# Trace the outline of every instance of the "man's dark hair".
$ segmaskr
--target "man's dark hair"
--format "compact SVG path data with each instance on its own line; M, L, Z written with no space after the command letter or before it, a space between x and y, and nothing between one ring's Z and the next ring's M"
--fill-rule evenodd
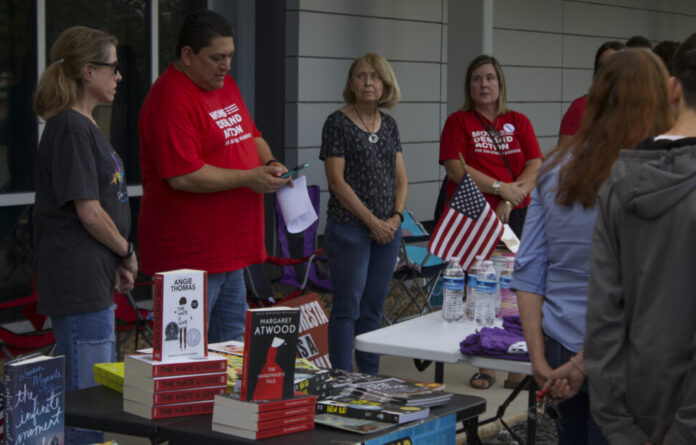
M674 41L665 40L660 42L653 48L653 52L661 58L665 64L670 74L673 75L673 63L675 55L681 43Z
M683 96L686 103L690 108L696 108L696 32L681 44L674 58L673 65L673 74L680 82L682 86Z
M618 51L625 48L624 44L618 41L607 41L602 44L597 50L595 55L594 64L594 75L596 75L600 65L599 59L607 50L611 50Z
M182 24L179 34L176 49L176 54L177 60L181 55L181 51L184 46L190 46L195 54L198 54L201 49L210 45L213 39L217 37L234 37L233 29L230 23L221 14L208 10L202 10L191 13L187 16Z
M626 47L640 47L645 48L652 49L652 44L649 39L645 37L640 35L636 35L627 40Z

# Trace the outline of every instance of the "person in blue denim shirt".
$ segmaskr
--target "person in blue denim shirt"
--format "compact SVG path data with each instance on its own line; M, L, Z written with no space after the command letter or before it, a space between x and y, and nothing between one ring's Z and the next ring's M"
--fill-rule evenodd
M632 147L647 135L661 133L670 127L671 117L667 94L667 73L659 59L650 52L636 49L618 51L603 63L589 92L587 108L577 134L567 143L561 145L549 155L540 172L536 188L532 193L520 249L517 255L511 288L516 289L520 314L532 365L533 376L539 385L550 389L552 397L561 402L558 406L561 416L559 439L561 444L599 444L608 443L591 416L583 360L583 349L591 240L597 211L596 200L600 188L622 148Z
M356 335L379 328L386 296L393 273L401 239L401 225L407 194L407 181L398 129L392 117L380 111L380 107L391 108L399 101L400 91L392 69L384 58L374 53L368 53L354 60L350 68L343 94L347 104L329 116L323 127L320 157L324 162L330 192L325 233L325 244L334 292L329 324L329 357L334 368L352 370L353 342ZM379 355L356 351L355 360L359 372L377 374L379 367Z
M115 344L113 291L126 292L132 290L138 266L132 243L128 241L130 226L130 211L123 163L95 122L92 113L96 105L113 102L118 82L122 79L118 69L116 39L105 32L84 27L73 27L64 31L55 42L50 52L51 64L47 67L38 84L34 105L36 113L47 122L38 149L35 204L33 213L35 268L39 312L50 316L58 353L66 356L66 391L72 391L95 385L92 369L94 363L115 361ZM69 444L103 442L103 433L95 431L67 428L65 442Z

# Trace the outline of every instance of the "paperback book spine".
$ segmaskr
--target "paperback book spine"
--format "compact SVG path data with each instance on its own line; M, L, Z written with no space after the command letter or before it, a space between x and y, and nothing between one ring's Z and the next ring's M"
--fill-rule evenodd
M258 422L264 422L281 417L288 417L303 416L309 414L313 417L315 409L313 405L307 405L307 406L274 411L262 412L258 414Z
M156 274L154 277L154 287L153 310L153 358L156 360L162 360L162 336L163 304L163 284L164 276Z
M273 412L280 410L309 406L314 406L317 400L316 396L306 396L303 394L296 394L295 398L271 401L262 401L252 402L242 401L232 395L226 394L220 396L216 396L216 400L219 400L220 406L228 409L249 412L256 412L260 413Z
M197 388L217 386L226 385L227 375L226 374L216 374L204 375L190 376L175 378L154 379L153 389L155 392L160 391L167 391L190 388Z
M138 356L126 356L125 362L130 369L135 369L135 373L144 374L153 377L165 377L187 375L226 372L227 366L227 360L223 358L219 360L203 360L190 362L174 363L152 363L138 358Z
M194 374L200 374L222 372L226 372L227 360L220 360L218 361L203 361L195 363L175 364L165 364L153 366L153 377L160 377L181 375Z
M152 419L156 419L186 416L212 414L214 402L205 402L203 403L197 403L173 405L152 406Z
M252 317L248 310L247 313L245 323L244 345L245 345L243 352L243 363L241 381L240 400L244 401L249 400L247 393L249 376L248 367L250 353L249 342L250 344L251 333Z

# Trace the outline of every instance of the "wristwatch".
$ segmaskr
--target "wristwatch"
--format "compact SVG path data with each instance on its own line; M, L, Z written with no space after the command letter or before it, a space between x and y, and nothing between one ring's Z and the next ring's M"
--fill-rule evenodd
M492 188L493 190L495 195L500 195L501 180L497 180L492 184Z
M134 252L134 246L132 242L128 242L128 247L126 255L122 256L122 259L126 260L133 256Z

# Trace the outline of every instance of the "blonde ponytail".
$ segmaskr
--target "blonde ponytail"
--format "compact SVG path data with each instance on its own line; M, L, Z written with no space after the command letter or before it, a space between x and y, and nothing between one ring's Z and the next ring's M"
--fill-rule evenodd
M88 62L105 62L109 55L110 46L117 46L117 38L102 31L80 26L69 28L62 32L52 47L50 53L51 64L46 68L39 81L34 97L34 108L37 115L46 120L69 108L77 100L82 88L82 69Z

